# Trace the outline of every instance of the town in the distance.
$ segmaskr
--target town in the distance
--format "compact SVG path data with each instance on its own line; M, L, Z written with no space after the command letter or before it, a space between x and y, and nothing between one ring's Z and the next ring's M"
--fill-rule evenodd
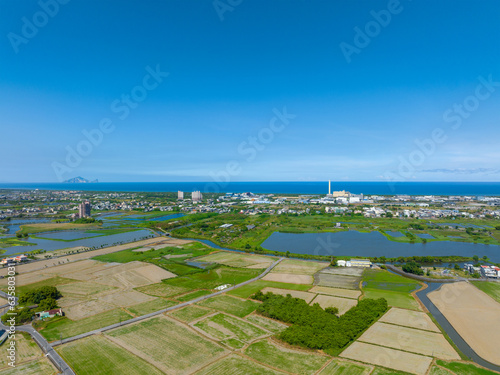
M76 184L65 190L0 189L0 248L3 253L0 272L0 295L3 307L0 340L6 347L14 330L18 333L16 358L17 369L32 366L40 373L90 374L88 363L90 352L98 374L231 374L233 367L250 374L448 374L494 374L500 370L500 354L494 334L483 334L500 323L500 196L377 195L334 190L328 181L323 194L164 192L112 192L79 190ZM43 359L38 353L52 353Z

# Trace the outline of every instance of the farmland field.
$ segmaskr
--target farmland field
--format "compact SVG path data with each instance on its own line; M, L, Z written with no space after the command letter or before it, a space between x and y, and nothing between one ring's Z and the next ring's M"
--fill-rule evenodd
M121 374L125 375L144 374L162 374L162 372L142 359L119 346L102 336L98 335L85 338L57 347L57 351L63 358L75 371L79 375L90 375L99 374L106 375Z
M16 365L20 365L22 363L33 360L37 358L42 358L43 353L38 346L30 337L30 336L24 333L16 333L15 337L16 349ZM11 362L7 357L7 349L8 343L4 343L0 348L5 351L5 355L0 355L0 369L9 368L8 362Z
M327 365L318 375L368 375L372 369L370 367L364 366L360 364L355 364L350 362L344 361L340 361L334 360Z
M169 285L162 282L158 283L152 284L136 288L134 289L140 292L150 295L160 297L170 297L191 291L188 288Z
M358 339L359 341L383 346L424 355L436 357L448 360L458 360L461 358L441 333L437 333L399 326L378 322L376 322Z
M193 292L183 295L174 298L177 300L183 302L192 300L202 296L208 295L214 292L211 291L205 290L200 290Z
M288 326L281 322L255 314L248 315L245 319L257 325L266 329L271 332L276 333L283 332L281 331L285 330Z
M198 319L213 312L214 311L206 309L193 305L189 305L181 309L175 310L168 314L184 322L188 323Z
M296 274L284 273L269 273L261 279L265 281L284 283L299 284L309 284L309 285L313 283L313 276L309 275Z
M496 282L490 282L472 281L472 284L490 296L498 302L500 303L500 283Z
M198 303L201 306L217 310L231 314L239 317L243 317L251 313L256 310L259 305L258 303L248 300L242 300L238 298L225 295L219 295Z
M194 374L197 375L225 375L229 374L234 375L271 375L284 374L261 365L244 357L233 354L223 358Z
M401 292L409 293L419 288L420 284L414 280L382 270L376 270L366 269L363 275L363 288Z
M266 340L263 340L252 344L245 350L245 354L254 359L260 362L274 367L280 369L298 374L311 374L319 370L331 357L323 356L314 353L288 349L277 345Z
M455 374L459 375L463 374L472 375L494 375L498 373L489 370L478 367L472 363L456 362L447 362L440 360L436 360L437 365L441 366L451 371Z
M39 332L49 341L59 340L62 335L62 339L74 336L100 328L132 318L132 316L119 309L115 309L77 321L72 321L66 317L57 317L47 322L43 323L44 328Z
M299 274L308 275L313 275L317 272L329 266L329 263L325 262L308 261L304 261L291 259L286 259L281 262L273 269L271 273Z
M79 295L86 296L99 293L118 288L110 286L99 284L89 281L79 281L75 282L66 284L58 286L58 290L59 289L63 295L71 294L75 294Z
M306 291L312 287L310 285L296 284L283 283L271 281L261 279L227 292L227 294L243 298L248 298L255 293L260 290L267 287L271 287L284 289Z
M364 343L356 341L340 354L341 357L372 364L379 366L391 368L399 371L403 371L419 375L424 375L432 362L432 358L420 355L405 352L398 350L383 347Z
M328 307L337 307L339 310L339 315L343 315L346 312L351 308L357 305L358 301L353 299L344 298L332 296L324 295L319 295L310 303L311 305L317 303L324 309Z
M249 342L257 338L267 335L269 333L246 321L235 318L226 314L218 313L220 314L213 315L197 322L194 326L198 328L214 338L216 340L224 340L230 338L234 338L244 342Z
M13 368L11 366L7 369L0 370L0 375L20 375L18 374L27 375L53 375L57 373L50 363L48 359L44 358L39 360L30 362L23 364L21 364Z
M413 328L441 333L439 329L427 314L423 312L412 311L404 309L392 308L378 320L381 322L389 323L397 325L409 327Z
M232 252L224 251L218 251L220 252L213 253L209 255L197 258L196 261L207 262L212 262L226 265L232 267L238 267L242 268L246 267L250 267L254 268L258 266L260 268L265 269L273 262L278 258L263 256Z
M363 289L364 294L364 298L374 298L372 299L385 298L387 301L389 306L413 310L420 311L419 305L411 295L407 293L395 292L383 290L371 289Z
M324 287L341 288L346 289L359 290L359 282L361 281L361 277L350 276L338 275L327 273L319 272L315 277L315 285L323 286Z
M315 286L309 290L309 292L322 294L335 296L340 297L356 299L358 299L361 294L361 292L357 290L353 290L337 288L333 288L320 286Z
M131 306L126 308L127 311L136 316L139 316L147 314L167 308L176 305L176 303L172 301L165 300L161 298L156 298L156 299L142 303Z
M111 331L107 334L130 351L154 364L161 370L170 374L183 374L195 371L223 354L225 350L212 342L196 334L180 324L165 317L158 317Z
M275 288L269 287L267 287L261 290L263 294L270 292L274 294L285 296L289 294L293 297L302 299L308 303L312 301L316 295L317 294L301 291L292 290L286 289Z

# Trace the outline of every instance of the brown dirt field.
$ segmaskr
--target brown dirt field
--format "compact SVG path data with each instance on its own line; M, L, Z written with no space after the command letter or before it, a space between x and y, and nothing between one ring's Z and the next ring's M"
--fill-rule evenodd
M267 287L263 289L262 290L263 293L271 292L275 294L286 296L288 294L295 298L299 298L304 300L308 303L309 303L313 300L316 295L317 294L302 291L298 291L285 289L282 289L270 287Z
M70 306L65 307L62 302L61 305L65 314L69 319L74 320L78 320L101 313L115 308L113 305L105 303L99 300L92 300L83 302Z
M381 322L385 322L408 327L441 333L441 332L431 319L426 313L420 312L397 308L393 307L385 314L378 320Z
M16 277L16 285L18 286L22 286L40 281L45 280L52 277L52 275L45 275L37 273L32 273L28 274L18 275ZM8 282L8 281L5 277L4 279L0 279L0 286L6 286Z
M432 362L432 358L420 355L405 352L398 350L377 346L356 341L340 354L340 356L350 359L371 364L419 375L425 375Z
M261 279L263 280L279 282L287 283L300 284L313 284L313 277L309 275L290 274L282 273L270 273L265 276Z
M359 290L359 284L361 280L361 277L347 276L341 275L337 275L329 273L320 272L316 275L315 280L315 285L337 288L356 290Z
M182 240L165 237L157 237L126 244L104 248L102 249L64 256L60 258L34 262L17 266L15 270L21 274L38 270L48 269L48 267L57 266L59 262L64 263L68 263L91 258L100 255L107 254L140 246L154 246L162 244L170 246L182 245L193 241L187 240ZM7 268L0 269L0 276L7 276Z
M310 292L335 296L354 299L358 299L362 292L355 290L344 289L338 288L334 288L319 286L315 286L308 291Z
M355 276L359 277L363 275L364 268L354 267L338 267L334 268L328 268L323 270L322 273L326 273L336 275L351 276Z
M443 284L439 290L429 293L428 295L430 299L436 306L460 335L472 348L476 353L484 359L497 365L500 365L500 349L497 336L491 331L500 328L500 304L483 292L466 282L460 282L449 284Z
M460 357L441 333L436 333L383 323L375 322L358 340L358 341L380 345L409 352L435 357L446 360L460 360Z
M333 307L337 307L339 310L339 315L342 315L354 306L356 306L358 301L353 299L344 298L332 296L322 295L318 295L312 302L311 304L318 303L322 308Z
M98 300L101 302L108 303L117 307L126 307L141 303L150 301L154 299L154 297L132 290L128 290L130 291L125 291L117 293L114 293L103 296Z
M285 259L276 266L272 271L272 273L294 274L294 273L306 275L313 275L317 272L323 269L329 265L329 263L325 262L305 261L289 259Z
M78 282L72 283L58 286L57 288L60 290L63 296L68 295L74 295L83 296L92 295L115 289L116 288L105 285L98 284L92 281L84 282L86 281L80 281Z

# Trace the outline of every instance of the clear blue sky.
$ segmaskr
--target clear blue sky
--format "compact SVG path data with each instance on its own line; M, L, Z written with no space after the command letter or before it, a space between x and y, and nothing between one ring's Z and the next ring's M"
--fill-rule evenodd
M401 1L397 7L387 1L325 0L321 1L269 0L219 0L217 12L213 1L167 0L148 1L72 0L54 10L53 0L46 0L53 15L46 15L37 1L0 0L0 121L1 127L0 182L48 182L79 176L106 181L209 181L225 174L230 161L231 181L279 181L326 180L380 181L386 177L412 181L500 181L500 82L500 13L499 1ZM113 130L88 152L82 131L98 129L102 118L110 118ZM148 95L141 103L130 102L134 107L127 116L118 101L132 92ZM169 73L156 88L147 91L141 87L144 78L150 88L156 83L147 77L147 67ZM367 46L355 42L356 28L367 29L373 34ZM377 29L372 11L386 13L392 8L390 21ZM414 142L432 137L438 128L443 130L423 154ZM66 161L68 149L76 150L79 144L85 153L70 165ZM286 107L290 119L286 125L272 119ZM347 58L340 47L348 45L358 49ZM465 104L468 109L458 113L455 104ZM257 137L257 144L251 145L248 137ZM30 25L38 23L36 35ZM494 83L482 84L478 77Z

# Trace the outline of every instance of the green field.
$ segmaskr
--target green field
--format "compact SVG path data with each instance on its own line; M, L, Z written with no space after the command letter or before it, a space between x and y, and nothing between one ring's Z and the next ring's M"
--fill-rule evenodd
M25 363L26 364L21 364L13 368L10 367L6 369L0 371L0 375L20 375L18 374L27 375L52 375L55 373L54 369L51 365L47 359L39 359L41 360Z
M266 329L271 332L275 333L279 333L285 330L288 326L278 321L255 314L248 315L245 319L257 325Z
M183 302L188 301L213 293L212 291L204 290L200 290L180 296L175 298L177 300Z
M204 316L212 313L214 311L201 308L194 305L189 305L183 308L169 312L169 316L170 315L184 322L189 323Z
M363 289L364 294L364 298L373 298L371 299L385 298L390 306L408 309L413 310L420 310L419 305L411 295L407 293L396 292L383 290L371 289Z
M140 287L134 288L136 290L143 293L154 296L161 297L170 297L188 292L191 290L187 288L174 286L165 284L164 282L159 282L161 283L152 284Z
M269 264L276 260L277 258L266 256L251 255L243 253L232 252L226 251L220 251L197 259L197 261L208 262L212 262L222 264L233 267L241 267L241 268L257 264L263 263L265 265L261 268L267 268L268 264Z
M74 371L79 375L92 375L97 374L108 375L121 374L125 375L144 374L162 374L162 372L142 359L133 354L100 335L94 335L56 348L57 351Z
M267 334L267 332L250 323L225 314L219 313L219 314L211 316L196 323L195 326L204 331L216 339L223 340L230 338L234 338L244 342L249 342L259 337Z
M251 313L256 310L259 305L258 303L248 300L242 300L238 298L225 295L219 295L203 301L197 304L205 307L228 313L239 317L243 317Z
M172 301L165 300L161 298L158 298L153 300L134 305L126 308L127 311L136 316L145 315L157 311L176 305L176 303Z
M288 289L292 290L305 291L309 290L312 286L311 285L293 284L278 282L269 281L263 280L258 280L248 284L240 287L234 290L227 292L227 294L243 298L248 298L252 295L266 287L273 287L283 289Z
M496 282L471 281L473 285L484 292L490 296L498 302L500 302L500 283Z
M133 348L144 355L149 357L157 363L162 366L162 371L168 368L168 372L173 374L178 373L191 373L196 369L201 367L205 364L209 363L225 352L223 348L208 340L196 334L190 329L178 323L164 317L157 317L110 331L108 335L116 339Z
M447 362L440 360L436 360L437 365L441 366L451 371L455 374L459 375L463 374L472 375L494 375L498 373L491 371L478 367L471 363L451 362Z
M359 364L355 364L350 362L344 361L336 361L334 360L327 365L318 375L367 375L371 372L371 368Z
M252 344L245 350L245 354L254 359L260 362L274 367L280 369L298 374L312 374L319 370L330 358L330 357L304 352L287 350L283 350L279 347L270 343L267 340L263 340Z
M236 375L272 375L283 374L282 372L278 372L272 369L263 366L243 357L233 354L222 359L196 373L196 375L229 375L227 374Z
M121 309L116 309L75 321L70 320L66 317L56 317L41 323L41 328L40 333L49 341L54 341L74 336L113 324L130 319L132 316L126 313Z

